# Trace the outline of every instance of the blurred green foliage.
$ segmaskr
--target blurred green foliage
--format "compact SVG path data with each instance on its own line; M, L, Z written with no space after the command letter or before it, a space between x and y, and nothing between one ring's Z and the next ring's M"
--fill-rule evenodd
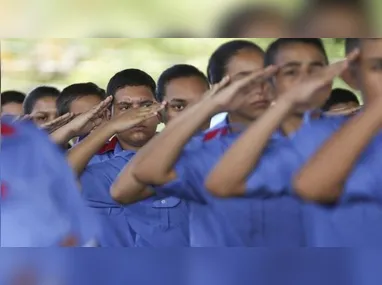
M150 73L156 80L163 70L174 64L185 63L194 65L205 72L207 66L208 58L217 47L230 39L192 38L167 39L163 38L139 39L124 39L105 38L101 39L59 39L31 40L21 39L3 40L1 53L2 59L2 90L9 89L16 89L26 92L35 87L42 84L50 84L62 88L69 84L79 82L92 81L104 88L109 79L114 73L127 68L140 68ZM335 39L324 39L327 51L331 61L337 60L343 57L344 53L343 43ZM56 66L56 70L44 73L39 70L38 66L46 61L47 66ZM264 48L274 39L251 39ZM335 86L349 88L340 80L336 80ZM70 55L74 58L72 66L67 66L71 59ZM41 47L45 48L36 56L36 51ZM64 68L59 69L63 64Z

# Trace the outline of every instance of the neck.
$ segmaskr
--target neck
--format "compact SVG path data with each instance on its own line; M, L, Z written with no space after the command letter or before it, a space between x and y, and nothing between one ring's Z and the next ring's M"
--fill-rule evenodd
M281 130L285 135L289 135L297 131L301 126L303 122L303 115L292 115L287 118L284 121L281 125Z
M246 126L244 127L248 127L251 123L255 121L255 119L253 119L245 118L236 114L229 113L228 116L228 120L230 124L240 124Z
M134 144L134 145L121 140L118 137L118 142L123 150L136 151L137 151L144 145L142 144Z

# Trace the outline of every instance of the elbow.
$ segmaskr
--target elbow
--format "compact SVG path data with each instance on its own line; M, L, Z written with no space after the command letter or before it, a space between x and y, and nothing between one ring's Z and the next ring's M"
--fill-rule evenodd
M128 194L127 196L125 192L120 186L119 188L118 184L113 184L110 190L110 194L111 196L114 201L120 204L128 204L132 203L131 199L129 199Z
M305 180L300 177L296 177L293 182L293 187L296 194L301 198L306 201L308 201L323 204L327 204L336 203L340 197L341 193L341 187L333 187L326 185L323 183L319 183Z

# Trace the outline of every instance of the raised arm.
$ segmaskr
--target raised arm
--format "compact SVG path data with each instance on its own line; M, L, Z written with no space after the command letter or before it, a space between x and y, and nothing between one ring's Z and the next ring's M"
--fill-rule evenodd
M309 78L305 78L300 84L290 90L285 94L280 94L279 98L269 110L248 128L246 132L238 139L226 153L210 174L206 181L206 188L212 193L217 196L223 197L240 196L245 194L247 177L254 171L271 136L280 127L287 116L298 106L306 106L313 98L316 92L325 85L330 84L333 79L344 71L348 65L348 60L333 64L325 68L319 73Z
M294 186L296 193L300 195L304 199L322 203L330 203L334 202L341 196L346 180L360 156L365 149L377 133L381 130L382 124L382 98L379 101L367 106L361 114L357 115L351 119L325 143L319 151L311 158L294 179Z
M242 79L233 81L227 78L212 88L202 101L184 112L167 126L160 134L146 145L137 155L133 171L138 180L146 184L161 185L165 184L177 178L174 166L180 155L183 148L195 133L199 130L201 125L214 115L223 111L231 110L242 104L241 100L246 100L246 95L251 89L252 85L257 83L259 79L264 73L272 71L272 68L267 70L254 73Z
M81 174L91 159L102 147L109 139L117 133L122 132L139 124L147 119L157 115L157 113L162 107L158 104L154 104L153 106L136 109L131 109L118 116L113 118L97 128L93 131L83 140L71 149L68 153L68 160L74 171L77 175L81 175Z

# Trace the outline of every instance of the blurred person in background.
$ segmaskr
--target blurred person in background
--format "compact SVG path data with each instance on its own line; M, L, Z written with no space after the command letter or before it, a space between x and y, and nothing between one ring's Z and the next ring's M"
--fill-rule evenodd
M368 10L367 2L363 0L313 0L311 1L305 1L304 5L300 12L296 16L293 25L293 35L301 37L318 37L333 38L356 37L368 37L373 35L373 23L371 19L371 15Z
M216 34L216 37L223 38L260 38L287 37L290 33L289 28L290 22L286 14L276 7L268 6L260 6L256 4L249 7L247 5L230 12L222 20Z
M336 114L357 111L361 105L356 95L352 92L348 90L340 88L337 88L332 90L331 94L328 100L322 108L322 110L328 114Z
M205 74L192 65L183 64L179 64L171 67L162 72L157 82L156 96L158 102L167 102L165 109L162 113L164 123L167 123L177 116L183 111L199 102L209 88L209 83ZM209 122L206 122L205 126L203 126L203 130L209 128Z
M135 155L138 150L156 135L156 129L159 122L158 112L163 110L163 106L156 101L155 96L156 85L151 76L139 69L126 69L115 74L110 80L107 87L107 92L113 98L112 107L112 116L110 120L96 129L68 152L68 159L73 169L80 179L84 198L102 223L103 229L100 238L101 246L112 247L116 246L131 247L162 247L185 246L189 245L187 206L184 202L177 198L169 197L161 199L157 197L150 198L138 203L124 207L114 201L110 194L110 188L122 169ZM103 161L89 165L89 161L96 155L102 155ZM99 152L106 142L114 135L114 138ZM134 184L127 186L137 187Z
M264 51L257 45L251 41L241 40L234 40L223 44L216 49L210 57L207 68L207 74L210 84L216 84L222 80L224 76L238 77L239 78L255 70L261 69L263 65L263 61ZM252 103L236 112L232 113L227 116L227 113L217 114L211 120L210 127L217 127L222 124L224 125L229 123L233 124L238 123L247 125L255 118L256 118L266 110L270 104L270 99L266 96L254 96ZM259 86L260 90L263 86Z
M57 88L49 86L40 86L31 91L26 98L23 105L23 110L25 115L30 115L35 123L39 126L49 123L57 118L57 112L56 101L60 94L60 92Z
M79 247L94 244L94 240L98 233L98 226L95 218L86 207L79 193L77 182L62 152L51 142L46 133L40 130L29 120L16 120L11 116L3 116L1 122L1 145L2 149L1 160L1 247Z
M315 204L309 211L309 222L314 226L315 240L314 246L335 247L343 246L350 247L379 248L382 244L382 214L381 191L382 178L380 170L382 166L381 137L382 115L381 111L382 105L382 69L380 68L382 60L382 38L348 38L345 42L345 50L347 55L358 49L360 53L359 57L342 76L347 84L356 90L360 90L364 101L363 110L354 116L348 116L340 120L340 126L332 130L332 135L309 160L295 177L294 184L297 193L306 200Z
M1 93L1 100L0 98L1 106L1 115L4 115L9 114L7 115L21 116L23 113L23 103L25 99L26 95L22 92L16 91L10 90L12 91L5 91Z

